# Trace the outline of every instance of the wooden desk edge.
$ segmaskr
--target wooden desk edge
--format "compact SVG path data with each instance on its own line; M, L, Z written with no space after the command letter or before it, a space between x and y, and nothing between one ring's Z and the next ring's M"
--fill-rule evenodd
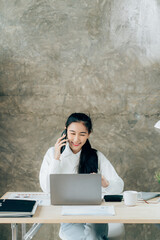
M160 223L160 218L158 219L153 218L149 219L143 219L145 218L137 219L123 219L119 218L117 219L116 215L114 216L106 216L106 219L104 219L104 216L82 216L80 220L79 216L77 219L75 216L66 216L58 215L56 219L56 217L51 219L52 218L46 218L38 217L39 213L43 207L42 206L38 206L37 210L34 216L33 217L25 218L27 217L13 218L0 218L0 222L1 224L16 223L38 223L51 224L68 223L111 223L115 223L134 224L155 224ZM12 192L7 192L1 197L3 198L7 198L7 195Z

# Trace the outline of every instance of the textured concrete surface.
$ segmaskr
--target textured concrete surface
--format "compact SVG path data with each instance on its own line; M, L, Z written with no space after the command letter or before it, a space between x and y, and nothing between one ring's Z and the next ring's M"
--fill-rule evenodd
M41 163L44 155L48 148L53 145L64 127L64 122L69 114L76 111L82 111L91 115L94 125L94 131L91 137L91 142L94 147L102 151L112 163L125 182L125 189L131 189L141 191L159 191L160 187L154 178L154 173L160 166L159 160L160 152L160 136L153 127L156 121L160 120L160 0L102 0L82 0L78 1L70 0L66 1L58 0L31 0L27 1L19 0L0 0L0 7L0 132L1 137L0 142L1 155L0 164L0 195L8 191L40 191L38 176ZM155 225L126 225L126 240L158 240L160 231ZM58 231L59 225L45 225L34 239L58 240ZM0 225L0 240L10 239L10 227L6 225Z

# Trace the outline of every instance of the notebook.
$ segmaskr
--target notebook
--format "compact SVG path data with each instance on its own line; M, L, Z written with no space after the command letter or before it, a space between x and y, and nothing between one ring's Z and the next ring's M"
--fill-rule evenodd
M34 200L25 200L7 199L0 199L0 217L32 217L34 214L36 210L37 206L37 202Z
M51 174L50 177L50 186L51 204L54 205L97 205L101 204L102 200L101 179L101 175L99 174Z
M144 200L148 200L158 197L160 197L160 194L155 192L141 192L142 196L143 201Z

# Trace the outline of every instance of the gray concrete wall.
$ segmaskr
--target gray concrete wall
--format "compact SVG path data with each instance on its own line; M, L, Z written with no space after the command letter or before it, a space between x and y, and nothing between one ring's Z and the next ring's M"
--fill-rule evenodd
M94 131L91 137L92 145L104 153L115 167L120 176L124 179L126 189L131 189L141 191L159 191L160 187L154 178L155 171L160 167L160 135L155 130L153 126L160 118L160 0L82 0L78 1L72 0L63 1L59 0L7 0L0 0L0 7L0 121L1 149L0 172L0 193L1 197L6 191L40 191L38 176L43 157L48 148L54 145L62 130L66 119L69 114L76 111L81 111L90 114L93 120ZM160 230L154 225L126 225L126 240L158 240ZM57 234L59 225L45 225L34 239L59 240ZM6 225L0 225L0 240L10 239L10 227Z

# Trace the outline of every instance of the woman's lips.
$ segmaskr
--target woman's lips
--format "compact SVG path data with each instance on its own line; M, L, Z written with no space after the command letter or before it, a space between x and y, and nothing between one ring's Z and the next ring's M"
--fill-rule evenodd
M72 141L72 144L76 147L80 145L81 144L74 144Z

